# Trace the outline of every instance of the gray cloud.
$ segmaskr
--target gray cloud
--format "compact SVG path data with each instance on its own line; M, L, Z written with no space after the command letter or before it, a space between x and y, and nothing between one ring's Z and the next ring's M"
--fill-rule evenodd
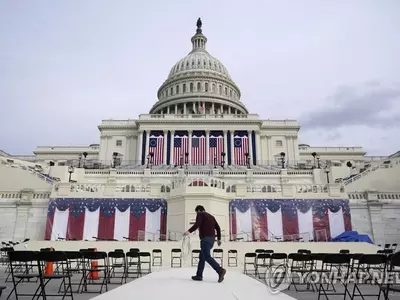
M396 126L400 124L400 85L385 86L376 81L371 81L359 86L345 86L338 88L334 95L330 97L317 109L305 114L301 117L303 129L307 130L319 128L332 129L347 126L366 126L376 128L386 128Z

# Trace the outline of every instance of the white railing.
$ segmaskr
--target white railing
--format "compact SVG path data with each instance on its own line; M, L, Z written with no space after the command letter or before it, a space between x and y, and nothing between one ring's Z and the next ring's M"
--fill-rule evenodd
M372 165L367 169L360 173L351 177L350 179L344 180L344 184L347 185L357 180L366 176L371 173L375 172L376 170L383 169L391 168L400 166L400 158L390 159L390 163L384 163L389 160L385 160L379 162L379 163Z

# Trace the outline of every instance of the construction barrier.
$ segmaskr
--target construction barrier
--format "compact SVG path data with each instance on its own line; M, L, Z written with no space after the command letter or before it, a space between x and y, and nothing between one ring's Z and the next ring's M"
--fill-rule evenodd
M44 275L47 276L53 275L54 271L54 263L52 262L47 262L45 269ZM50 251L54 251L54 248L50 248Z
M89 275L89 278L94 280L99 279L99 272L97 271L91 271ZM92 261L91 264L91 269L93 270L97 270L98 268L98 261L96 260L97 261ZM94 251L97 251L97 248L95 248Z

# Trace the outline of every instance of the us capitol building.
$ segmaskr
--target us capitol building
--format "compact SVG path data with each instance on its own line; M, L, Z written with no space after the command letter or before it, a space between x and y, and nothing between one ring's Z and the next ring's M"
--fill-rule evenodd
M348 201L351 214L351 226L344 228L367 234L377 243L398 242L400 223L399 214L400 192L399 175L400 159L399 154L383 157L368 157L362 147L313 147L299 142L300 125L294 120L264 120L248 111L242 100L242 93L224 65L207 51L207 39L202 30L202 24L199 18L196 32L191 39L192 50L172 67L167 78L157 91L157 99L148 114L142 114L135 120L103 120L99 126L100 142L87 147L69 146L38 146L32 155L13 155L0 150L0 203L2 214L0 221L0 240L18 240L28 237L32 239L67 239L75 234L56 231L49 221L61 210L60 202L76 198L81 204L90 199L112 200L116 207L126 199L166 201L160 206L166 223L162 229L163 216L155 228L145 225L146 240L158 239L162 233L168 240L183 232L195 219L194 207L202 203L208 211L216 215L224 234L232 240L232 234L250 236L250 232L241 232L253 227L253 240L263 239L261 228L254 229L253 221L245 222L245 208L233 218L232 201L237 201L237 208L250 201L263 200L267 207L284 200L299 201ZM139 238L138 233L117 233L115 228L113 239L119 239L126 235ZM145 207L134 208L130 211L138 216ZM87 205L87 215L96 209ZM77 239L84 239L89 233L81 233ZM268 211L268 218L275 218L274 214ZM273 229L268 222L270 236ZM309 239L316 238L310 231ZM278 232L285 235L286 228ZM99 204L102 210L106 204ZM76 229L62 229L70 232ZM105 210L100 213L108 216ZM80 211L75 209L76 217ZM250 204L258 209L259 205ZM90 234L95 236L96 229Z

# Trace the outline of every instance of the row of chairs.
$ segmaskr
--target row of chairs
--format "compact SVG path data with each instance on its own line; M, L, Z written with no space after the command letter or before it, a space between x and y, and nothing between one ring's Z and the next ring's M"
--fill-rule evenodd
M121 248L107 253L90 249L82 249L79 251L52 251L52 249L41 249L41 251L12 251L8 252L9 262L9 277L13 283L13 288L9 295L9 298L14 292L16 296L33 296L33 298L43 296L69 296L73 299L73 292L79 293L86 292L93 292L88 290L88 285L100 285L100 290L95 292L102 293L104 287L108 292L108 284L123 284L130 277L136 278L151 272L151 254L148 252L140 252L138 249L134 248L125 254ZM19 294L17 287L23 282L33 282L40 282L34 293L28 294ZM57 295L47 295L45 289L47 284L54 279L61 280ZM79 279L77 282L73 282L74 275L78 275ZM113 278L120 279L119 282L112 282ZM76 290L71 289L74 284L78 286Z
M379 298L382 294L385 300L389 299L389 292L394 291L400 292L399 283L392 280L400 275L400 252L393 254L386 254L382 253L372 254L366 254L358 253L352 254L347 250L341 250L340 253L312 253L308 250L300 250L296 253L276 253L266 250L258 249L258 252L245 253L245 274L276 283L287 282L287 290L293 285L297 292L308 291L318 292L318 300L323 294L328 300L328 296L333 295L348 296L352 299L358 297L375 296ZM361 286L366 284L378 286L377 294L368 294L362 291ZM333 279L337 279L336 283L340 283L343 287L343 290L339 291ZM307 289L301 290L297 289L301 285L305 285ZM349 289L349 283L353 283L353 287ZM248 266L252 266L250 274Z

